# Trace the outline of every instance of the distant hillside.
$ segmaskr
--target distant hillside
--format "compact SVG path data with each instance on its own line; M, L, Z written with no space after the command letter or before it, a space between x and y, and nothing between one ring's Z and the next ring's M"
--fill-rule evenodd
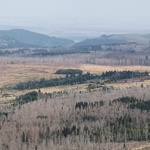
M145 44L150 42L150 34L116 34L112 35L102 35L101 37L93 39L88 39L84 41L78 43L74 45L75 47L88 46L100 45L105 44L119 44L130 43L134 43Z
M17 47L32 46L49 47L66 46L72 44L73 42L72 40L64 39L60 38L52 37L46 35L33 32L21 29L14 29L10 30L0 30L0 47Z

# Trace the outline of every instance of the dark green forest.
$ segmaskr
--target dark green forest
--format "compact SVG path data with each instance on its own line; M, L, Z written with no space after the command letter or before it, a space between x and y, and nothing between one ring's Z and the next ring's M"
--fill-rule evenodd
M100 79L107 83L108 82L112 82L120 80L134 78L146 76L148 75L148 72L141 73L137 71L136 72L130 71L111 71L103 73L100 75L95 75L90 73L82 74L82 70L66 69L68 70L60 70L56 71L56 74L62 74L67 76L63 78L63 77L51 79L49 80L43 78L39 81L30 81L23 83L21 83L17 84L14 88L18 90L32 89L36 89L46 87L58 86L63 85L70 85L86 83L86 81L97 79Z

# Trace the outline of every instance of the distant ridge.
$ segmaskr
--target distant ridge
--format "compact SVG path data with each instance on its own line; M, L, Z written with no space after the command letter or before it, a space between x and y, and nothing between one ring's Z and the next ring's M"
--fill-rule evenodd
M27 30L21 29L14 29L10 30L0 30L0 47L18 47L31 46L48 47L52 47L65 46L75 43L71 40L61 38L51 37L47 35L42 34L33 32Z
M74 45L75 47L90 46L98 45L107 44L120 44L131 43L146 44L150 42L150 34L115 34L111 35L102 35L101 37L93 39L88 39L78 43Z

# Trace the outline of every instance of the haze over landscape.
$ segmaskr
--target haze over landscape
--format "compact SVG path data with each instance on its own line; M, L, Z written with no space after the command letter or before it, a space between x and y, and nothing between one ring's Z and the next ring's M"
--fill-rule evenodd
M0 0L0 101L0 150L150 150L150 38L150 0L29 0Z
M95 37L99 36L103 34L126 33L145 33L150 32L150 20L149 22L150 14L150 0L126 0L122 1L118 0L70 0L72 1L66 0L32 0L28 1L22 0L23 1L17 0L7 0L3 1L1 0L0 5L0 29L4 29L21 28L42 33L53 36L64 37L70 38L76 40L82 40L89 37Z

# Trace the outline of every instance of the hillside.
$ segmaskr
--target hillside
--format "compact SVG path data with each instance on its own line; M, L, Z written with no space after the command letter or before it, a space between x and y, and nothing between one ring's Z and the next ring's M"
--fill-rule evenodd
M74 45L75 47L90 46L98 45L107 44L117 44L132 43L145 44L149 43L150 39L150 34L115 34L111 35L102 35L101 37L93 39L88 39L78 43L75 45Z
M59 38L47 36L47 35L37 33L26 30L20 29L14 29L10 30L0 30L0 47L4 48L7 47L25 47L30 46L51 47L66 46L73 43L73 41L66 39Z

